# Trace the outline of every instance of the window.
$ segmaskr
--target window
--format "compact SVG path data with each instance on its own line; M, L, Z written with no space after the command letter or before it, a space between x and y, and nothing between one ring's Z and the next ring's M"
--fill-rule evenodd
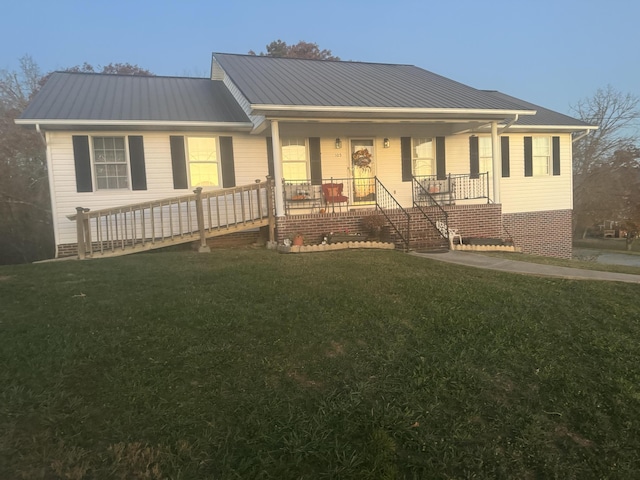
M412 138L412 167L414 176L418 176L433 175L434 171L434 142L432 138Z
M216 137L187 137L187 152L189 179L191 187L215 187L220 185L219 167L217 141Z
M478 137L479 163L479 173L492 172L492 165L493 161L492 152L492 142L491 137Z
M549 175L550 169L550 144L549 137L532 137L532 161L533 175Z
M306 180L309 178L308 173L307 148L304 138L285 138L281 140L282 148L282 156L283 176L287 181L296 180Z
M97 189L125 189L129 188L129 183L127 159L125 144L125 137L93 137L93 149L95 174Z

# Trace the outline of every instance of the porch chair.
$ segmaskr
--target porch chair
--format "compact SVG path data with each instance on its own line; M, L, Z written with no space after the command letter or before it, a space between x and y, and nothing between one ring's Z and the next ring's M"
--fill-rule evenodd
M452 228L448 228L446 223L441 221L436 221L436 226L439 231L443 237L448 238L451 250L453 248L453 244L455 237L459 237L459 243L461 246L463 242L462 237L458 230Z
M322 192L325 204L335 206L335 204L339 204L348 202L348 197L342 194L344 186L344 183L329 183L322 185Z

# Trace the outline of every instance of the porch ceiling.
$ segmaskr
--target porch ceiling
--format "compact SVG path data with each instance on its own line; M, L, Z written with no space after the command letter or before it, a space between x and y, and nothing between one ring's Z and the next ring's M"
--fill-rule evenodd
M467 131L473 131L483 126L487 122L471 121L466 122L422 121L414 121L408 120L393 122L371 121L332 122L322 121L281 121L279 123L280 134L286 136L307 136L311 134L315 136L357 136L364 135L387 136L417 136L422 135L445 136Z

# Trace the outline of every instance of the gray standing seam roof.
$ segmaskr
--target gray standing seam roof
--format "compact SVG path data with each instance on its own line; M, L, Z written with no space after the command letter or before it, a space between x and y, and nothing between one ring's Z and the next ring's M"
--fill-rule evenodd
M20 118L26 120L72 120L127 121L196 122L238 122L250 124L250 120L222 82L203 78L141 76L56 72L49 79L22 114Z
M411 108L438 109L531 110L520 103L498 97L411 65L405 65L281 58L214 53L214 58L252 105L280 105L297 106Z
M515 124L521 126L553 126L588 127L593 126L583 121L545 108L503 93L498 91L484 91L497 98L504 99L519 103L525 108L532 109L537 111L536 115L530 116L521 116Z

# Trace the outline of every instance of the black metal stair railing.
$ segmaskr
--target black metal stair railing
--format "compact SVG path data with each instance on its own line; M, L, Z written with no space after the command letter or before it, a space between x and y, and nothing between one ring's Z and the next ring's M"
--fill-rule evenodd
M400 204L384 185L380 181L376 176L375 178L375 189L376 207L384 216L404 245L406 251L410 249L410 228L411 216Z
M413 205L444 239L449 243L449 237L448 214L438 202L434 195L426 188L424 182L413 176L412 183L413 201ZM429 213L425 209L425 204L429 206Z

